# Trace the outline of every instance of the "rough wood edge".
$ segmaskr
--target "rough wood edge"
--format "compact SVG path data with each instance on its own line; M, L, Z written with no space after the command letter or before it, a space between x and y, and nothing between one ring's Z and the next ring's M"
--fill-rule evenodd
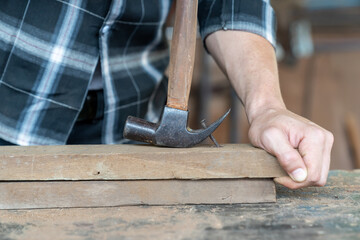
M0 209L28 209L61 208L98 207L130 206L133 205L167 205L190 204L226 204L245 203L276 202L275 183L270 179L227 179L225 180L172 180L118 181L79 181L71 182L67 181L51 182L0 182Z
M131 180L154 179L210 179L225 178L229 179L236 178L273 178L287 175L274 157L262 150L248 145L230 144L220 148L205 146L184 149L164 148L140 145L89 145L14 147L0 147L0 181L7 181L18 180L25 181L29 180L36 181L61 180Z

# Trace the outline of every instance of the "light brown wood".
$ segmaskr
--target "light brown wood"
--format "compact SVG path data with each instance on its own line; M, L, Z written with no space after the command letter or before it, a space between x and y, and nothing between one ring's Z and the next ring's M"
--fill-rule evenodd
M132 205L165 205L188 204L224 204L241 203L272 202L276 202L275 185L271 179L230 179L226 180L156 180L150 181L146 180L128 181L82 181L72 182L68 181L54 182L0 182L0 209L17 209L50 208L85 207L102 207Z
M188 106L188 102L192 79L194 66L195 56L196 37L197 25L197 10L198 0L181 0L176 2L176 6L175 21L171 46L169 73L168 95L167 102L167 106L182 110L187 110Z
M249 145L229 144L219 148L208 146L200 146L192 148L163 148L145 145L91 145L43 146L33 146L29 147L9 146L0 147L0 181L43 180L124 180L147 179L197 179L234 178L272 178L286 175L274 157L262 150Z
M145 145L69 145L65 146L36 146L28 147L8 146L0 147L0 209L54 208L73 207L104 207L145 204L152 205L250 203L263 202L274 202L276 198L274 183L271 178L285 175L275 158L263 151L248 145L226 145L220 148L205 146L179 149L169 148L162 148ZM64 181L67 180L96 180L102 181ZM248 179L250 177L258 179Z
M345 120L346 127L348 140L350 147L351 148L354 162L354 166L355 168L360 169L360 129L355 116L351 113L348 113Z
M112 239L153 239L158 240L215 239L288 239L291 233L291 240L316 239L359 239L359 215L360 207L358 197L360 193L360 171L348 172L337 171L329 174L328 184L324 187L314 187L290 191L278 185L279 195L277 203L267 204L200 205L154 206L132 206L93 208L81 208L22 210L0 210L0 239L38 240L45 239L57 240Z

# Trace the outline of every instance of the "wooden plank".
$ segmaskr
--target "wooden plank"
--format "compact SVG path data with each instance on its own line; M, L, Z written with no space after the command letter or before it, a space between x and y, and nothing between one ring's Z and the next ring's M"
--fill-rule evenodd
M102 145L34 146L28 147L8 146L0 147L0 181L14 180L18 181L29 180L124 180L147 179L196 179L233 178L272 178L286 175L274 157L262 150L248 145L239 145L233 144L218 148L207 146L202 146L184 149L164 148L145 145Z
M88 207L105 207L131 205L166 205L189 204L225 204L240 203L275 202L276 198L275 187L274 182L270 179L226 179L224 180L160 180L112 181L91 181L27 182L0 182L0 209L18 209L51 208Z
M154 239L158 240L209 239L281 239L301 240L308 239L360 239L360 220L359 216L360 208L359 200L360 192L360 170L352 172L330 171L328 183L325 187L314 187L296 190L291 190L278 186L278 199L276 203L268 204L201 205L153 206L131 206L96 208L79 208L24 210L0 210L0 239L22 239L31 240L48 239L55 240L60 239L73 240L96 239Z

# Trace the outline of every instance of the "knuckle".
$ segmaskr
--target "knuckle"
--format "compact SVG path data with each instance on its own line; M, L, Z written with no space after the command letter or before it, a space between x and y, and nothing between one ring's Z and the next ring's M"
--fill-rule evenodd
M295 152L291 151L292 152L287 152L280 155L282 156L279 156L281 162L284 167L290 167L295 161L297 156Z
M331 144L331 146L334 142L334 136L331 132L327 131L326 134L328 140Z
M310 172L311 172L315 169L317 168L317 162L311 160L307 160L309 161L306 161L306 165L308 170L308 175L310 179Z
M280 132L280 130L275 127L269 127L265 129L264 130L261 135L261 139L264 141L266 141L271 140L274 136L279 134Z
M315 127L317 128L313 128L312 130L312 134L314 137L315 138L320 141L324 141L326 139L326 135L325 131L322 130L322 129Z
M322 180L320 174L313 174L310 179L311 184L314 185L318 185L321 181L322 183Z

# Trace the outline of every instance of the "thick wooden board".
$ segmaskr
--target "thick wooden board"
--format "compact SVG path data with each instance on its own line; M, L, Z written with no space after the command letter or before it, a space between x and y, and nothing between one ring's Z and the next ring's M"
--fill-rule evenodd
M139 239L173 240L196 239L202 240L229 239L244 239L255 240L260 239L293 240L316 239L336 240L343 239L360 239L360 203L360 170L353 172L330 172L328 183L325 187L314 187L296 190L290 190L277 185L277 202L269 204L198 205L154 206L132 206L97 208L38 209L34 210L0 210L0 239L29 240L49 239L53 240L62 239L70 240L113 239L134 240Z
M79 181L73 182L69 181L53 182L0 182L0 209L22 209L45 208L95 207L102 207L134 205L165 205L188 204L222 204L243 203L276 202L275 184L271 179L227 179L225 180L154 180L150 181L146 180L126 181Z
M233 144L218 148L207 146L202 146L184 149L164 148L145 145L101 145L33 146L29 147L7 146L0 147L0 181L45 180L122 180L145 179L185 179L246 178L272 178L286 175L275 158L263 150L247 145L237 145Z

